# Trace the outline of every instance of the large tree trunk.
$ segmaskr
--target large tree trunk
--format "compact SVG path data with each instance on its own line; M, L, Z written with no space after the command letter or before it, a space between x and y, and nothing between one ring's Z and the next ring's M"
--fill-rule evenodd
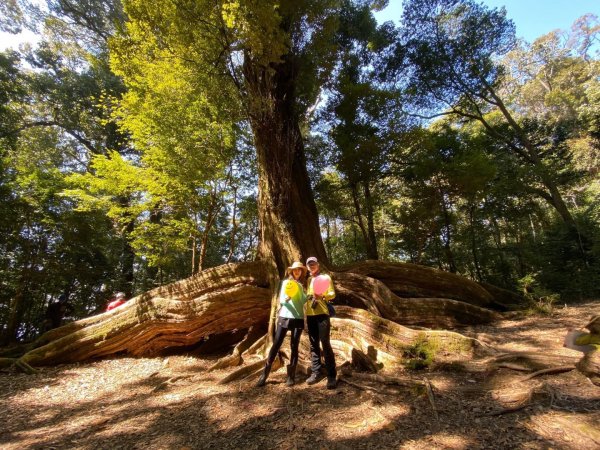
M278 269L279 275L283 275L285 268L294 260L301 260L312 254L326 264L327 258L320 232L317 212L307 172L303 142L298 123L295 90L297 70L292 56L286 56L281 63L268 67L262 67L252 60L252 55L245 54L244 74L248 95L249 114L257 153L259 180L258 204L260 227L260 241L259 256L264 259L270 259Z
M322 263L327 264L327 257L319 229L318 215L307 172L303 141L300 131L295 89L298 68L292 55L284 56L282 62L265 68L253 60L253 56L247 51L244 56L243 72L247 95L247 105L258 159L258 204L260 239L258 256L268 264L268 279L273 291L268 333L268 337L272 336L278 307L276 287L286 268L295 260L302 261L309 256L316 256ZM268 347L271 339L267 339L264 350Z

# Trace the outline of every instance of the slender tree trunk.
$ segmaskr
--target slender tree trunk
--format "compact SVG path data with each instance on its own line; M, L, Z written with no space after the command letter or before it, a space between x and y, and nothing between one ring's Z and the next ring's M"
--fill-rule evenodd
M326 233L325 240L324 244L325 244L327 254L330 261L333 265L332 253L331 242L331 233L330 218L327 216L325 219L325 229Z
M158 266L151 266L146 263L145 270L145 279L142 284L144 292L149 289L146 284L149 280L152 287L159 285L158 274ZM151 210L149 219L150 223L161 226L162 217L162 213L161 208L157 206Z
M24 298L23 285L23 279L19 284L20 285L10 303L6 330L2 340L2 345L7 345L17 341L17 331L21 322L22 310L22 306Z
M200 251L198 263L198 267L197 272L201 272L203 270L206 257L208 243L208 239L209 231L208 229L203 232L200 248Z
M129 237L133 231L134 227L134 222L132 221L127 225L125 234L123 238L123 244L121 256L121 281L120 290L124 291L129 298L133 293L134 271L135 253L129 241Z
M363 214L358 195L358 184L350 184L350 189L353 200L358 225L361 231L365 245L367 256L367 258L376 260L379 259L377 249L373 221L373 214L372 209L369 204L370 198L370 192L365 184L364 189L366 204L367 222L366 226L363 216Z
M441 204L444 220L445 235L444 244L444 250L448 264L450 273L457 273L457 268L455 262L453 253L451 249L451 226L450 215L448 210L448 206L446 203L445 194L440 187L439 191L441 199Z
M533 147L532 147L529 152L534 156L533 160L536 168L540 174L541 181L548 190L552 199L551 204L556 210L564 222L571 227L577 230L577 226L574 219L561 195L557 186L551 176L546 173L546 169Z
M37 266L37 258L42 249L33 247L31 241L27 240L24 243L24 251L25 257L22 266L15 294L10 303L6 329L2 341L3 345L16 342L19 326L21 325L24 313L24 304L32 279L33 268ZM29 232L31 227L27 225Z
M471 233L471 250L473 257L473 261L476 274L477 280L481 282L482 278L478 257L477 251L475 230L474 215L475 205L471 204L469 207L470 235Z
M557 185L553 178L547 171L534 144L532 143L523 129L517 122L495 90L484 78L482 80L498 107L510 126L516 134L523 148L522 150L518 151L520 155L525 157L537 170L543 185L547 188L551 198L550 204L554 207L565 223L577 230L577 226L560 193ZM513 143L509 143L514 149L515 147Z
M237 210L237 189L235 186L233 189L233 195L234 199L232 215L232 227L230 239L230 249L227 257L226 262L227 263L231 262L235 249L236 242L237 224L236 218Z
M197 240L196 238L193 234L191 237L191 248L192 252L191 259L191 275L193 275L197 272L196 269L196 262L197 256L196 258L197 248Z
M204 268L208 245L209 236L217 216L220 210L220 205L218 199L217 185L215 185L211 193L211 201L207 213L206 221L202 235L201 240L199 257L197 267L197 272L201 272Z
M529 220L532 233L533 242L535 243L537 240L537 235L531 214L529 214Z
M374 225L374 219L373 202L368 181L364 181L363 184L367 217L368 237L369 238L368 253L367 255L369 259L379 260L379 254L377 246L377 242Z

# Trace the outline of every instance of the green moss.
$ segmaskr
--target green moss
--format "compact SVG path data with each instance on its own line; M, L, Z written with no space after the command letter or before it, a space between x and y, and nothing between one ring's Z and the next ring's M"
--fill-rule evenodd
M408 369L415 370L425 369L431 366L434 360L436 354L439 348L439 340L435 339L430 339L424 334L419 334L416 340L411 346L405 347L403 354L404 364Z
M588 333L578 337L575 342L578 345L586 345L593 344L597 345L600 344L600 335L592 334Z
M455 353L466 353L470 352L473 348L473 344L471 339L464 337L450 336L446 342L444 346L447 351Z

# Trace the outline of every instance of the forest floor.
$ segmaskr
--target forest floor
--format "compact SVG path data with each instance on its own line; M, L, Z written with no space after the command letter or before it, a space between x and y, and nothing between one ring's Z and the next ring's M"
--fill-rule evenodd
M290 388L285 386L285 370L281 369L272 374L265 388L254 388L255 378L222 385L216 384L228 371L205 372L218 356L200 358L181 355L161 358L123 358L45 368L35 375L0 372L0 449L44 448L118 449L123 448L157 449L228 448L261 449L275 448L346 449L366 448L439 449L600 449L600 389L577 371L541 376L523 382L524 373L511 369L460 371L440 367L429 370L396 374L409 380L430 380L433 397L425 389L371 385L374 390L366 390L341 381L336 390L325 390L325 379L313 387L302 383ZM581 327L591 315L600 312L600 300L584 304L555 309L552 315L515 318L490 326L472 327L461 331L506 352L524 351L571 356L583 355L561 347L567 330ZM510 394L525 388L536 391L528 402L513 411L502 405L502 393Z

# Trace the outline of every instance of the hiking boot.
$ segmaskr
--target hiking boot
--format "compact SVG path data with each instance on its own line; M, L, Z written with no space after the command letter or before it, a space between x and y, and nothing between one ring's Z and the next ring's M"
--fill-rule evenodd
M310 377L306 380L307 385L311 385L315 384L324 378L324 375L319 372L313 372Z
M295 383L295 376L296 366L288 365L287 366L287 373L288 377L286 381L286 385L289 387L293 386Z
M337 382L336 377L328 377L327 383L326 387L328 388L326 389L335 389L337 385Z
M271 364L266 363L264 368L258 380L256 385L257 387L261 387L265 386L266 382L267 379L271 369Z

